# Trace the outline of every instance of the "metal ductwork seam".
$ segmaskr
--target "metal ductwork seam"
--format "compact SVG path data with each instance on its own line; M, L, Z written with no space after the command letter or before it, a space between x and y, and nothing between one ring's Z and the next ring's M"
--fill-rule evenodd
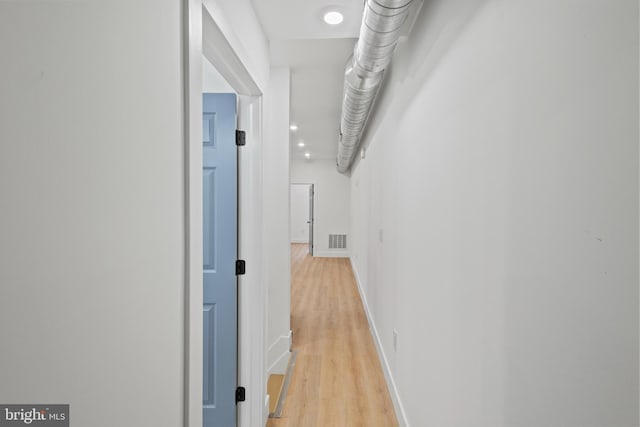
M340 173L346 173L352 164L361 135L381 82L384 72L390 61L399 38L401 29L406 19L411 5L414 0L366 0L365 8L358 41L355 46L353 55L348 60L345 71L339 141L338 145L337 168Z

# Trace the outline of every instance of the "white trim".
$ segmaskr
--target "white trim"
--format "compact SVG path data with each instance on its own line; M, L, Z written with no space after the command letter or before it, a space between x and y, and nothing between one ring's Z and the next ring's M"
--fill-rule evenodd
M267 421L268 423L270 408L270 396L267 394L265 397L265 401L263 409L263 418L262 425L266 427Z
M239 278L238 302L239 306L238 343L239 347L238 374L238 383L247 387L247 400L238 406L238 427L252 427L258 425L264 420L262 402L267 393L266 384L265 323L266 325L266 290L264 284L265 275L262 256L262 216L254 214L262 211L262 97L248 96L238 96L239 127L247 132L247 145L240 150L239 159L239 257L247 262L247 273Z
M225 59L221 64L213 63L238 94L261 96L268 86L269 76L269 44L253 6L253 2L247 1L234 2L225 0L203 0L202 3L212 18L224 39L225 43L219 46L213 45L217 52L219 57ZM245 68L251 77L249 81L241 74L234 75L239 68Z
M275 374L285 374L289 360L292 341L292 331L290 330L287 335L280 336L269 348L267 352L268 367L267 371L268 375Z
M291 243L308 244L308 239L291 239Z
M203 342L202 315L203 297L202 274L202 156L201 152L202 110L202 0L189 0L184 2L184 79L185 185L185 310L184 319L185 323L184 386L184 426L189 427L202 427L202 387L203 377L202 366Z
M399 427L410 427L406 413L403 406L387 359L374 321L370 311L357 268L353 258L350 258L352 268L360 296L362 301L379 357L384 373L387 384L393 403Z
M316 257L337 258L349 258L350 256L349 252L347 251L317 251L316 249L314 256Z
M216 14L221 15L219 11L213 11L213 5L209 3L208 7L203 6L202 21L203 31L207 36L203 38L203 52L206 57L216 69L225 79L234 90L239 94L256 96L260 96L261 92L258 86L255 82L218 25L212 15Z

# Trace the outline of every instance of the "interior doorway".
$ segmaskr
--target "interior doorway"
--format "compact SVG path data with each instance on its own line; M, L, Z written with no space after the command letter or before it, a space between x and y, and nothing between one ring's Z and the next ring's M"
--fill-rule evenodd
M185 76L185 166L186 170L185 225L188 237L185 249L186 270L185 275L186 320L185 325L185 426L203 427L203 401L211 398L204 391L204 318L203 307L204 215L203 138L206 134L203 119L203 94L207 80L203 56L219 73L237 95L237 127L245 132L245 145L238 149L237 162L238 209L237 214L237 259L245 260L248 267L244 275L237 276L237 364L236 375L238 387L232 394L234 401L246 397L242 403L232 405L238 420L225 425L249 427L265 424L267 415L266 384L263 367L265 358L264 342L266 315L265 300L267 295L261 286L263 274L262 253L262 218L256 215L262 208L262 179L260 166L262 162L263 114L261 88L243 61L239 60L237 52L242 46L230 43L234 38L235 19L231 20L214 7L209 10L202 0L189 0L185 5ZM237 393L247 385L244 396Z
M290 218L290 227L291 243L303 243L308 245L308 252L312 257L314 252L314 207L315 185L311 183L291 183Z

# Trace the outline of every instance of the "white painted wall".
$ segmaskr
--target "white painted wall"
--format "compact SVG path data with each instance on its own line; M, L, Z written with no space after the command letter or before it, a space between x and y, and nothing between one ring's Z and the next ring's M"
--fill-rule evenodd
M232 1L222 0L202 0L203 4L212 17L231 46L237 59L250 73L254 81L263 94L269 83L269 50L268 41L263 31L252 4L251 0L236 0Z
M309 243L309 195L311 184L291 184L290 202L291 206L290 213L290 237L292 243Z
M207 59L203 57L202 66L202 93L235 93L233 89L225 79Z
M139 426L182 425L184 400L183 349L184 344L185 230L184 207L185 203L181 3L167 0L116 0L107 2L58 2L40 1L0 3L0 48L3 57L0 69L0 236L0 340L0 402L70 403L72 426L113 427L112 410L125 424Z
M265 135L263 151L264 159L263 167L264 203L264 250L268 295L267 365L269 373L284 373L287 364L291 340L290 315L290 288L289 181L290 177L289 158L290 147L289 140L290 72L288 68L271 68L268 89L265 93Z
M337 172L334 160L293 160L291 168L291 183L315 183L315 195L314 252L315 256L341 257L348 256L350 240L349 232L350 204L350 191L349 178ZM328 234L347 234L347 249L329 249Z
M409 39L400 43L366 137L367 159L360 161L352 176L352 258L405 412L404 423L413 426L638 426L638 1L605 2L600 0L443 2L426 2ZM393 328L398 330L397 352L393 344Z

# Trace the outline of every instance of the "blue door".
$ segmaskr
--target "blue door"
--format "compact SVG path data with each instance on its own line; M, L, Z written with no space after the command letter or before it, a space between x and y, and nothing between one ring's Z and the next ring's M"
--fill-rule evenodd
M204 343L203 412L204 427L236 427L236 409L235 394L237 383L237 281L235 271L235 262L237 258L237 150L235 142L236 120L236 94L203 94L203 299Z

